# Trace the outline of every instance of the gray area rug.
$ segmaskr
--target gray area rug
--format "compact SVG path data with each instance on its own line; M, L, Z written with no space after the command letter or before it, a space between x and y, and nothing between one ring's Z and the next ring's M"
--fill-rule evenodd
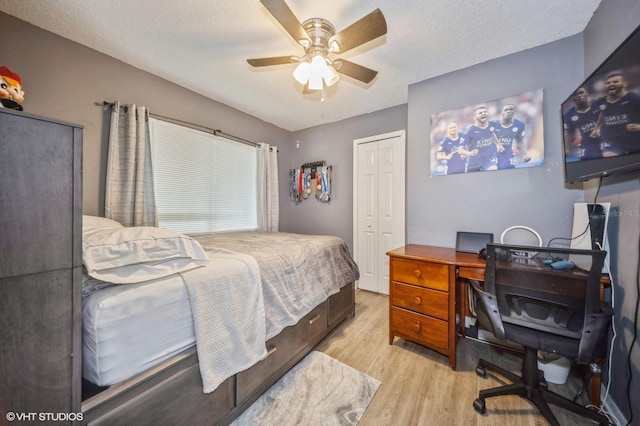
M313 351L301 361L275 384L231 425L235 426L278 425L356 425L361 418L381 383L377 380L321 352Z

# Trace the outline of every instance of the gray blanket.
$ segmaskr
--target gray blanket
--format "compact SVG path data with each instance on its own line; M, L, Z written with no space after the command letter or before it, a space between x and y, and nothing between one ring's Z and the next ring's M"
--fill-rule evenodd
M296 324L299 320L331 295L339 292L341 287L358 279L359 275L358 267L353 260L344 241L338 237L296 234L280 232L234 232L217 234L193 235L207 251L216 248L222 248L249 255L255 259L259 266L262 283L267 326L266 337L268 339L276 335L285 327Z

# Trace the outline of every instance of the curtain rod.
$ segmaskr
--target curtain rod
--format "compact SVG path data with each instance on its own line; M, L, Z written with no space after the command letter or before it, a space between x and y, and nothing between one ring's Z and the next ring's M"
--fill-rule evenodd
M219 129L213 129L197 124L188 122L173 118L151 113L149 113L149 116L189 127L198 130L203 131L207 131L211 133L215 136L220 136L234 141L256 147L260 144L226 133ZM102 103L98 103L98 105L103 106L109 106L113 108L115 106L115 102L109 102L103 100Z

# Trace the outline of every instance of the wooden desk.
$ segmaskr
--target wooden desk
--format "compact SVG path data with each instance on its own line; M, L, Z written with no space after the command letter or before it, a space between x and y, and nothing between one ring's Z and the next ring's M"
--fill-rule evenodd
M456 252L454 248L448 248L410 244L386 253L390 258L389 335L389 343L393 345L394 337L400 337L424 345L448 357L452 369L456 370L456 340L458 335L465 336L464 321L465 315L469 314L467 280L472 279L484 281L485 260L474 254ZM599 406L600 398L601 377L599 373L592 376L590 392L592 404ZM602 277L600 295L603 300L604 289L611 282L606 278Z

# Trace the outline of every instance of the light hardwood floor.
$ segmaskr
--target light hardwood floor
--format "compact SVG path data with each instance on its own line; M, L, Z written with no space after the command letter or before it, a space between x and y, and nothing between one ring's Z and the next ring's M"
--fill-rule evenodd
M532 405L518 397L499 397L486 400L487 413L481 416L473 408L473 402L479 390L502 385L500 379L489 374L485 380L477 376L475 370L479 358L483 358L518 373L521 364L520 359L511 353L485 344L466 339L458 339L457 358L457 371L451 370L447 358L422 346L397 338L391 346L388 342L388 296L357 289L356 294L356 314L324 340L316 349L325 353L381 381L380 387L360 422L360 426L405 425L518 425L528 426L548 424ZM583 380L572 374L566 385L549 385L550 389L572 399L580 389ZM561 409L552 408L561 425L588 425L592 422ZM587 396L583 393L578 400L582 404L588 404Z

